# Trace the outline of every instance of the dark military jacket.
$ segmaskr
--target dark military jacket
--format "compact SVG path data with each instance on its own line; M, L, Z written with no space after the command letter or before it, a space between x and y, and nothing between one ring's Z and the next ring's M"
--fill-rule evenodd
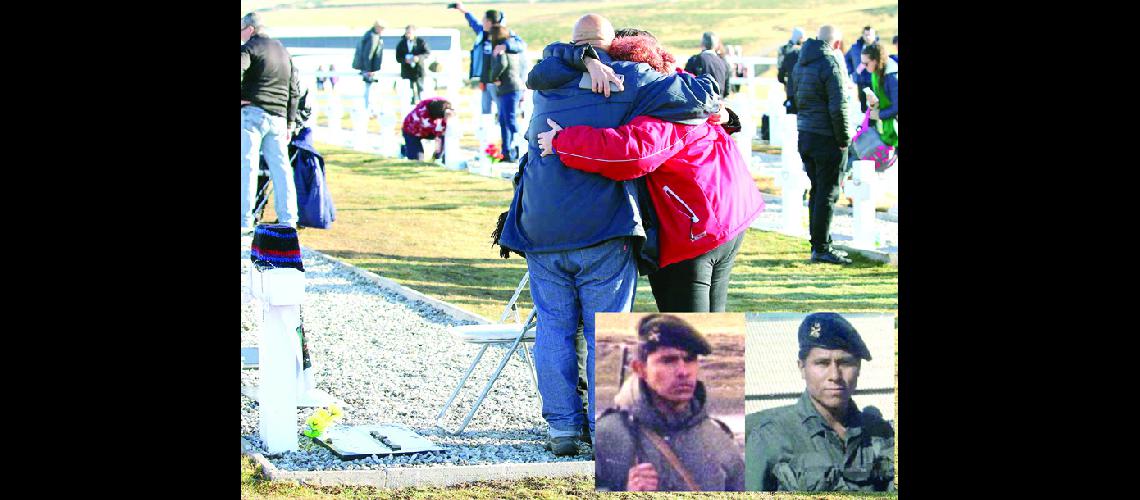
M841 440L836 432L827 425L812 403L806 390L796 404L762 411L752 420L754 427L747 427L746 446L747 465L746 489L752 491L895 491L894 472L894 431L873 406L861 411L853 404L845 423L847 430L846 440Z
M596 421L596 487L600 490L625 491L629 468L638 463L650 462L658 473L658 491L685 491L689 489L682 477L637 426L645 426L657 433L670 447L702 491L744 491L744 463L741 451L726 425L708 415L705 409L706 393L702 382L698 382L689 411L681 415L665 417L653 405L651 392L639 378L633 376L622 388L615 400L617 408L608 410Z

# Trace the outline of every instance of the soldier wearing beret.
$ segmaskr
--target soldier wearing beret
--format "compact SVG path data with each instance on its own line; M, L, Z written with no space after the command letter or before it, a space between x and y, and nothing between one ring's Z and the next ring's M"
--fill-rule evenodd
M746 455L747 459L746 488L751 491L895 491L894 472L894 431L873 406L860 410L851 398L858 381L861 360L871 360L871 354L852 325L836 313L815 313L806 317L799 327L799 366L807 388L796 404L762 411L747 417Z
M698 380L698 356L712 354L711 346L696 329L676 315L652 314L643 318L638 325L639 342L636 357L630 364L636 375L627 379L615 398L616 408L608 409L596 422L596 486L598 490L619 491L742 491L744 486L744 461L730 429L722 422L709 416L705 408L706 394L704 384Z

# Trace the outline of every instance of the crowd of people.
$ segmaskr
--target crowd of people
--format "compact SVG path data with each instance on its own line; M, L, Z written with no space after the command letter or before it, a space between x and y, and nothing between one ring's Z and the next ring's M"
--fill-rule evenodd
M543 49L543 59L524 74L520 57L526 46L505 24L502 11L487 10L480 22L458 1L453 7L463 13L475 35L469 77L479 79L484 113L497 105L504 153L520 165L511 202L496 231L496 244L525 258L538 322L534 353L549 448L555 455L577 455L577 441L595 442L594 355L595 314L631 311L639 275L647 275L659 312L723 312L728 308L730 275L748 228L766 207L732 134L742 132L736 113L724 104L731 77L741 71L726 62L724 44L713 31L702 34L701 52L689 58L683 69L650 31L637 28L616 29L606 17L590 13L574 22L569 43L554 42ZM852 89L883 141L897 148L898 92L897 65L868 26L849 52L843 53L840 30L824 24L815 38L804 39L805 31L796 27L788 44L780 48L778 78L786 85L788 113L796 115L800 155L811 183L809 211L812 263L851 264L851 260L831 245L830 224L852 140ZM259 152L265 153L276 186L279 223L295 224L295 205L289 205L291 179L283 152L297 104L296 73L282 44L263 35L256 13L242 17L242 231L252 230L250 178ZM453 104L442 98L420 99L424 58L430 51L409 25L397 50L403 78L409 80L415 105L403 122L406 158L423 159L422 139L436 139L434 159L440 156L448 119L454 119ZM364 80L366 105L381 62L383 22L377 21L360 41L352 64ZM514 151L518 103L524 86L534 91L534 113L525 151ZM621 488L653 489L657 477L643 467L626 465L629 474L617 474ZM575 337L581 332L587 344L585 373L590 390L585 407L577 389L579 374ZM744 479L740 475L701 485L705 489L741 489ZM680 406L660 417L666 423L690 417L688 407Z

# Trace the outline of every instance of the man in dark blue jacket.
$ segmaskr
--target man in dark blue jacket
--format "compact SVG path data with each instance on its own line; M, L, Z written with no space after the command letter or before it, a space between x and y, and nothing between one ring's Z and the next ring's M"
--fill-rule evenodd
M809 207L809 226L812 250L811 262L850 264L851 260L831 248L830 226L836 202L839 196L839 181L848 154L847 147L851 140L848 124L849 120L843 89L845 78L842 64L836 51L840 38L839 30L829 25L820 27L818 39L808 39L800 51L799 59L792 73L791 80L797 114L798 150L811 183Z
M543 59L529 73L527 86L535 90L533 118L527 133L528 153L500 239L501 245L526 253L532 294L539 319L534 351L540 392L552 450L557 455L575 455L584 418L594 432L594 350L595 312L628 312L632 305L638 270L634 252L645 236L638 207L638 192L631 184L564 167L557 155L541 156L536 134L551 130L548 119L564 124L604 128L620 126L643 114L677 122L700 124L720 106L712 80L685 74L661 75L644 64L613 62L606 52L614 36L614 29L607 19L591 14L578 19L572 37L573 42L590 44L576 54L589 53L624 78L624 89L607 97L580 88L577 77L567 82L566 71L573 71L547 47ZM579 320L584 323L590 408L585 417L576 387L578 373L574 340Z
M862 52L865 47L878 41L879 40L874 29L869 26L865 26L860 37L846 54L845 59L848 74L857 85L859 90L859 97L861 105L861 111L865 112L867 108L866 98L863 89L871 85L871 80L870 73L865 69L860 69Z

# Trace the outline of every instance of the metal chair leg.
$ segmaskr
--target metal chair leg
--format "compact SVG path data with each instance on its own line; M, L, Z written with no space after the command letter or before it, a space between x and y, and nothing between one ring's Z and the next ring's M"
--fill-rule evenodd
M460 391L472 373L486 351L491 345L485 343L478 353L443 407L437 415L435 422L437 426L446 431L443 427L442 423L442 419L451 406Z
M485 385L480 395L476 400L460 426L457 430L451 431L442 425L442 410L440 415L436 420L436 426L448 433L452 435L461 434L473 417L481 405L492 386L497 380L506 364L511 358L519 347L523 338L530 329L536 326L535 318L536 312L532 310L524 326L500 361L497 367ZM481 352L480 357L482 353L490 344L486 344ZM452 397L453 400L458 391L458 387ZM472 368L469 369L468 374L469 375L475 364L473 363ZM450 406L451 401L447 402Z

